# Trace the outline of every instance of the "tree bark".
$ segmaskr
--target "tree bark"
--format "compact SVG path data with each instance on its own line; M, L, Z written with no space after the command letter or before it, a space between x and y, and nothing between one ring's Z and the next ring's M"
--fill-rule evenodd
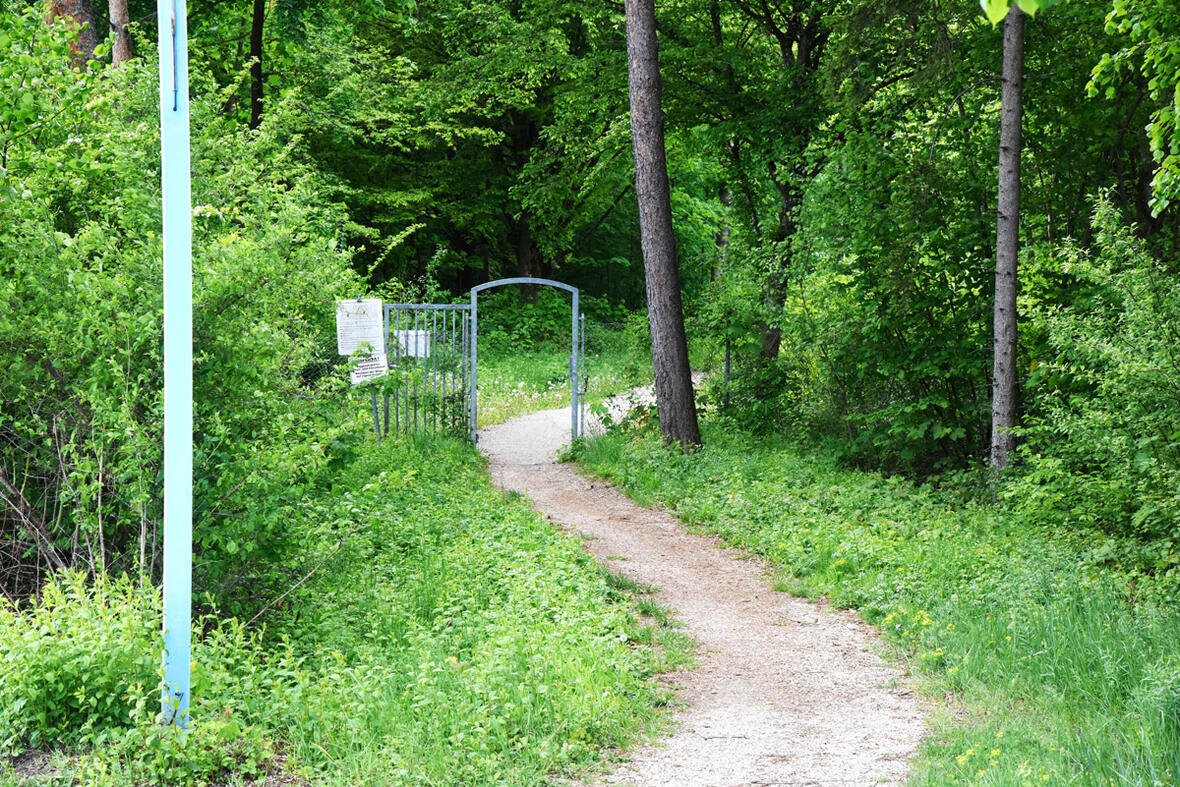
M61 17L71 21L79 31L75 42L72 46L79 65L93 59L98 40L94 25L94 16L90 0L49 0L45 19L48 24L52 24Z
M132 58L131 36L128 27L130 21L127 0L109 0L108 9L109 9L110 25L116 36L112 50L112 64L117 67Z
M254 0L250 40L251 80L250 129L256 129L261 121L263 106L263 74L262 67L263 45L263 31L265 15L265 0Z
M689 364L667 170L654 6L653 0L625 0L631 126L635 166L635 178L651 335L657 409L661 432L668 442L677 441L686 449L701 445Z
M993 470L998 471L1007 466L1015 446L1015 436L1012 431L1016 424L1018 392L1017 379L1017 282L1019 213L1021 180L1022 91L1024 50L1023 37L1024 15L1017 6L1012 6L1005 20L1003 55L1002 93L997 215L997 236L994 311L994 339L991 456Z

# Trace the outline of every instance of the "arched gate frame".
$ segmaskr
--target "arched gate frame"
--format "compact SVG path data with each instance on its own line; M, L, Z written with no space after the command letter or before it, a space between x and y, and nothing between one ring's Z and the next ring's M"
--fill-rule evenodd
M478 385L477 368L478 346L478 296L483 291L503 286L516 284L549 286L569 292L572 296L571 321L571 351L569 363L569 374L571 397L571 438L577 439L581 433L584 420L585 375L584 356L584 317L579 312L579 289L558 281L528 277L514 277L485 283L472 288L470 310L470 419L471 439L473 443L478 442Z

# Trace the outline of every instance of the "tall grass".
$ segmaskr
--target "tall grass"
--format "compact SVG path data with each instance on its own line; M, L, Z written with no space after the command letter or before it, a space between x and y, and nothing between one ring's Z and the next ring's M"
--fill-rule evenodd
M1034 528L998 508L892 478L840 469L831 458L778 443L730 434L713 425L706 430L704 450L690 456L665 448L655 434L617 431L579 446L578 458L589 470L618 480L637 499L669 505L682 519L768 558L780 570L779 589L829 599L836 605L854 608L878 626L935 697L932 730L910 779L916 785L971 784L1172 785L1180 774L1180 615L1169 585L1130 568L1094 559L1093 536Z

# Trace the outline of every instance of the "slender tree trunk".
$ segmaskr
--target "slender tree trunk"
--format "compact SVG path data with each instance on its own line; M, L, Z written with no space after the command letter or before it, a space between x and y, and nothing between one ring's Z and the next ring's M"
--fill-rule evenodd
M252 23L250 39L251 77L251 91L250 120L249 127L253 129L257 128L261 121L263 106L263 74L262 67L263 45L263 31L265 15L265 0L254 0Z
M732 191L723 183L719 188L719 200L722 206L723 216L720 222L715 238L717 250L716 260L712 272L711 279L715 281L720 278L725 269L732 230L730 225L733 200Z
M112 64L117 67L132 58L132 45L130 32L128 28L130 21L127 0L109 0L108 8L111 28L116 35L112 52Z
M1001 122L1000 134L994 317L994 344L991 455L993 469L999 471L1008 464L1015 445L1015 437L1012 431L1016 423L1018 393L1017 380L1017 282L1021 149L1024 14L1014 5L1007 14L1004 31Z
M787 273L790 263L789 252L780 245L779 250L782 255L769 275L764 296L764 303L768 312L768 318L762 327L762 341L759 357L764 366L778 359L781 347L782 329L779 324L787 299ZM781 198L778 226L773 239L776 244L782 244L795 234L797 227L796 214L801 192L792 183L793 171L780 180L777 166L773 161L768 164L769 174Z
M48 4L45 18L47 23L51 24L59 18L64 18L70 21L80 30L85 24L86 29L79 32L75 44L72 45L79 64L92 59L98 42L97 33L94 27L94 16L90 0L51 0Z
M635 178L650 325L658 417L662 434L668 442L676 441L687 449L701 444L689 365L667 171L657 43L653 0L625 0L631 123L636 174Z
M516 276L536 276L538 272L538 262L535 244L532 233L528 213L522 213L520 219L514 222L515 245L516 255ZM521 296L525 303L533 304L537 302L538 296L538 288L533 285L525 285L521 290Z

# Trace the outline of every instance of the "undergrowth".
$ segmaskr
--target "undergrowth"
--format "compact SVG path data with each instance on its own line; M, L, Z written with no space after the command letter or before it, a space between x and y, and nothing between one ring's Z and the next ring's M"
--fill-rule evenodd
M651 428L617 429L576 447L577 459L591 471L618 481L638 502L666 504L684 520L769 559L781 572L778 588L858 610L915 666L930 694L947 698L933 713L930 734L910 779L915 785L968 784L1175 785L1180 769L1180 631L1174 578L1107 561L1106 536L1054 530L1028 523L990 504L894 478L842 469L833 458L772 441L729 433L714 424L706 427L704 449L690 456L666 447Z
M192 722L185 731L156 725L160 652L158 591L119 578L91 583L66 575L48 583L37 605L0 608L0 755L35 746L55 751L55 779L92 784L197 784L249 780L276 768L319 784L535 784L593 762L602 748L623 746L663 717L655 711L669 699L651 677L657 670L684 662L688 646L670 625L642 625L632 611L639 596L602 573L573 536L562 535L520 500L492 488L473 449L446 437L364 443L329 493L308 503L298 515L318 546L292 575L308 578L284 597L270 599L263 619L250 623L210 615L195 626ZM0 783L19 783L10 765L0 764Z

